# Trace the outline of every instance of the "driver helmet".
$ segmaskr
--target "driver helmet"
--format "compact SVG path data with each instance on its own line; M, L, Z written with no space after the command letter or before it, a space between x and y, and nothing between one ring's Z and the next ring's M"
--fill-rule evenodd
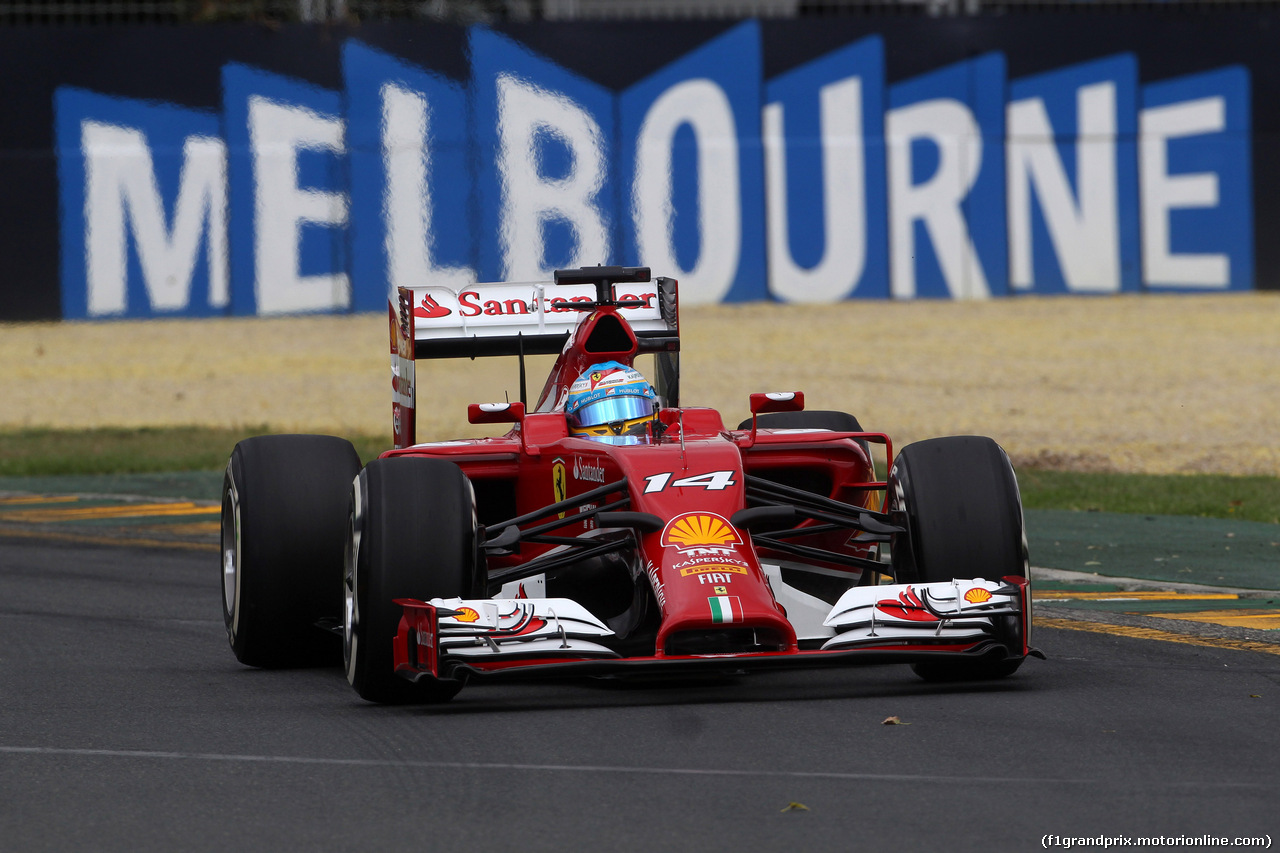
M616 360L592 365L570 386L565 409L570 434L613 444L635 444L648 443L651 435L650 423L656 420L658 406L656 393L642 373Z

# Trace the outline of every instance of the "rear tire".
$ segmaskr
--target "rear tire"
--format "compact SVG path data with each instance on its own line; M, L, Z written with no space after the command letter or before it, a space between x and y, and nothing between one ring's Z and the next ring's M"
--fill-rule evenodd
M856 417L845 412L829 410L803 410L792 412L775 412L756 415L757 427L764 429L822 429L838 432L864 432ZM855 439L871 459L869 443L864 439ZM749 430L752 426L752 419L748 418L739 424L738 430Z
M823 429L842 432L864 432L855 416L844 412L820 410L803 410L792 412L774 412L761 414L756 416L758 428L781 429ZM739 424L738 430L751 429L752 419L748 418Z
M451 699L462 688L462 681L422 681L416 684L395 675L393 644L404 609L393 600L468 597L482 594L477 545L477 526L472 485L457 465L444 460L402 457L374 460L361 472L352 489L344 577L344 659L348 680L363 699L381 703L442 702Z
M360 470L360 458L349 441L331 436L303 435L278 435L247 438L234 447L224 475L221 526L224 620L232 649L240 662L257 667L284 667L336 662L339 648L335 637L316 627L316 621L342 612L338 581L342 574L344 535L351 482Z
M907 531L891 538L891 555L895 578L900 583L920 583L981 578L997 582L1008 576L1027 577L1028 556L1021 502L1015 474L1004 450L990 438L978 436L954 436L921 441L903 448L894 462L888 480L889 511L893 522ZM917 675L932 682L999 678L1012 674L1021 665L1021 659L926 662L912 665ZM1011 650L1023 647L1019 621L1014 617L998 617L995 627Z
M835 432L865 432L856 417L846 412L830 410L803 410L791 412L774 412L757 415L757 426L762 429L798 429L829 430ZM833 603L846 588L838 579L834 582L827 576L815 576L783 569L785 580L803 591ZM761 474L766 478L809 491L825 498L831 495L831 485L829 481L807 483L802 480L775 475ZM867 439L854 439L861 446L869 465L869 479L876 480L875 465ZM879 573L863 571L856 581L856 585L872 585L879 582ZM739 424L738 430L749 430L752 426L752 419L748 418Z

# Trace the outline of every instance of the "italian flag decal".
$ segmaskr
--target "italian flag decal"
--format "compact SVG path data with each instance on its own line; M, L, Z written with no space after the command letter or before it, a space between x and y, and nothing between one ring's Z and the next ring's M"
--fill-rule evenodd
M713 623L732 623L744 621L744 612L738 596L716 596L708 599Z

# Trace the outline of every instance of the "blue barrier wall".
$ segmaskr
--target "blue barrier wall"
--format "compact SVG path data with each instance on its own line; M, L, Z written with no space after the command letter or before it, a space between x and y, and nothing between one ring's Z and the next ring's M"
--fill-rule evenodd
M1280 251L1252 236L1274 222L1280 170L1266 154L1275 131L1277 77L1265 13L1165 14L1154 28L1149 14L1070 14L968 19L874 18L745 22L531 24L499 30L431 25L261 28L249 25L0 31L0 82L14 107L0 137L0 243L10 261L0 319L237 315L380 310L396 285L546 278L557 267L602 263L645 264L680 279L686 303L764 299L819 302L851 298L963 298L1025 294L1230 291L1277 285Z

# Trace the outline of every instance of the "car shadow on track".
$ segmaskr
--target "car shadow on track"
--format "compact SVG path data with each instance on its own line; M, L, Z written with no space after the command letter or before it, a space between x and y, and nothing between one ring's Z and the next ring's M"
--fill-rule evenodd
M689 679L576 679L470 684L448 704L402 706L400 712L426 716L485 714L515 714L546 711L706 705L760 705L805 702L873 700L960 694L1018 694L1036 689L1038 679L1017 677L991 682L940 685L921 682L905 667L891 667L865 679L867 671L815 676L813 672Z
M444 704L379 705L362 701L347 685L341 667L333 666L272 670L242 668L238 672L252 679L277 679L291 683L291 690L346 696L354 707L398 715L442 716L476 714L516 714L529 712L699 705L760 705L841 700L871 700L954 695L1016 695L1048 687L1035 661L1030 661L1017 674L1000 680L960 683L928 683L916 677L906 665L872 665L842 669L811 669L744 674L654 675L586 678L506 677L500 680L472 679L456 698Z

